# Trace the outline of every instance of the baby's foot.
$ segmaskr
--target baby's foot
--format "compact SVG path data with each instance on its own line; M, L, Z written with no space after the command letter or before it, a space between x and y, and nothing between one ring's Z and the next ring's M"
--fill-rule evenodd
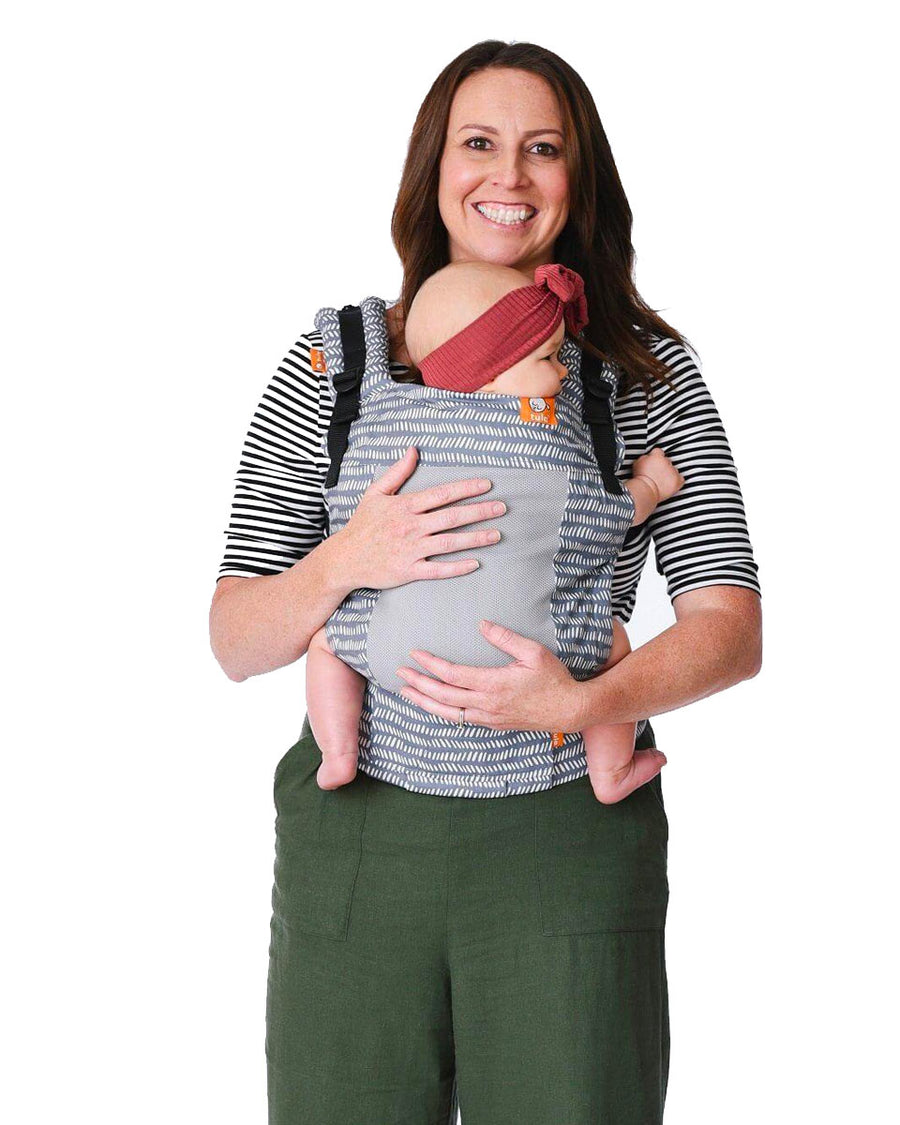
M323 759L317 771L316 777L319 787L326 790L334 789L348 783L354 779L357 773L358 747L353 747L345 751L323 750Z
M588 771L593 791L599 802L606 804L617 803L651 780L661 771L667 760L663 752L655 748L636 750L631 758L622 766L610 769L604 761L602 755L588 754Z

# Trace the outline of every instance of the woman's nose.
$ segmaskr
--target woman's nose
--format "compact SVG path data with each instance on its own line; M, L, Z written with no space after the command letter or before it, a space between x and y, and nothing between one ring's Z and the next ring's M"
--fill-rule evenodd
M495 183L508 187L519 186L524 178L523 171L523 165L518 155L508 155L501 158L492 178Z

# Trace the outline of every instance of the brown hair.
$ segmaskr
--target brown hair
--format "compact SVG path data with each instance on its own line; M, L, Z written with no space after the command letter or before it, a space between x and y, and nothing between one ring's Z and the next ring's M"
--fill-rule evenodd
M449 263L448 236L438 209L439 172L452 100L459 85L472 74L491 67L527 70L543 78L556 93L562 115L569 186L569 217L555 244L553 259L583 275L591 320L579 344L594 354L620 365L623 391L640 382L650 397L654 381L670 382L671 370L651 352L652 336L667 336L684 345L688 342L645 303L636 288L633 276L635 254L631 239L633 217L593 97L578 73L555 53L532 43L486 40L466 49L443 69L426 95L413 126L391 223L392 240L403 265L403 282L398 306L400 342L403 324L418 288L430 275ZM412 366L409 378L418 377Z

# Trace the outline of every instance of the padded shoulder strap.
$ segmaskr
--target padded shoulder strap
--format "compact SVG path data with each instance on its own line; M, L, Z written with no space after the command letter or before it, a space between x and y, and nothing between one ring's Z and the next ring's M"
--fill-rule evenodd
M366 398L376 390L390 381L389 348L384 301L377 297L366 297L359 306L346 305L339 311L330 307L320 308L313 321L322 335L327 375L333 389L334 404L328 435L329 468L325 483L326 488L333 488L338 481L342 459L348 445L350 428Z
M391 383L389 357L389 338L386 319L386 303L380 298L371 296L364 299L359 306L346 305L339 311L330 307L320 309L314 319L315 326L321 334L325 353L325 369L332 391L333 407L327 438L329 466L324 485L325 490L331 489L338 483L342 460L348 446L351 427L367 397L380 388ZM326 537L330 533L328 508L326 504L324 527Z
M334 383L337 374L345 371L352 357L346 355L343 334L342 318L356 308L360 313L364 369L360 396L362 403L370 395L391 382L389 358L389 337L386 318L386 302L379 297L366 297L358 306L346 305L340 311L331 307L323 307L316 314L314 322L322 337L328 378ZM360 319L355 319L359 328Z

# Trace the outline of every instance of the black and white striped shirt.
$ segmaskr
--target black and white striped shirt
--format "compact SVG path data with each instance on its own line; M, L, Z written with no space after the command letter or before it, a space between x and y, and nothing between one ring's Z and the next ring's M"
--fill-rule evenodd
M650 404L640 384L617 398L615 416L627 448L619 476L625 480L635 459L659 445L686 479L682 490L661 504L645 523L630 530L616 566L612 592L612 612L626 623L632 615L638 582L653 539L657 568L666 579L669 598L709 585L734 585L760 591L739 482L725 431L693 353L667 337L658 341L653 349L673 373L672 386L657 384ZM224 555L217 577L271 575L285 570L323 541L325 508L323 488L329 460L322 447L334 403L311 364L310 349L323 347L320 333L316 329L300 337L271 378L251 421L238 468ZM391 371L404 371L402 365L391 363Z

